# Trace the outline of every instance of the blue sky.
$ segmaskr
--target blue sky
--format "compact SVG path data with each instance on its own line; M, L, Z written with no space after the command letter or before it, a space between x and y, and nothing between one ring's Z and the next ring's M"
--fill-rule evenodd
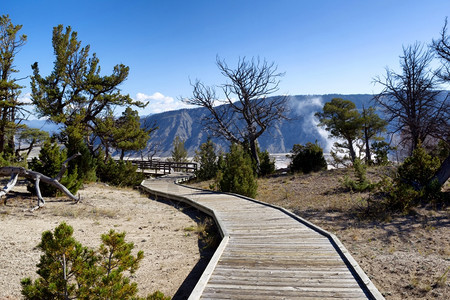
M122 91L135 99L148 100L150 104L141 114L153 113L183 107L178 98L190 96L192 92L189 80L199 79L210 85L223 83L225 79L218 71L215 61L217 54L231 66L235 66L240 57L261 57L278 65L278 70L286 73L280 85L280 94L321 94L338 93L347 94L380 92L380 87L373 85L372 81L375 76L384 74L386 66L397 70L402 47L417 41L427 43L438 36L446 18L450 13L450 0L425 1L409 0L349 1L255 0L225 1L201 0L167 1L66 0L62 1L30 0L3 0L0 4L0 14L9 14L13 24L23 24L22 33L28 35L28 41L16 58L16 66L20 71L17 77L31 75L31 64L38 61L42 75L48 75L53 67L54 58L51 43L52 28L59 24L70 25L84 45L89 44L99 58L103 74L111 73L113 66L120 63L130 66L130 74L127 81L121 86ZM29 80L24 80L24 96L29 92Z

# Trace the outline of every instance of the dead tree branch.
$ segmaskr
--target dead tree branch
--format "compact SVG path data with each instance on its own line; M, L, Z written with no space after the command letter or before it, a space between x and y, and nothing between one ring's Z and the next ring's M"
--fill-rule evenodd
M22 167L15 167L11 166L7 167L0 167L0 175L3 176L11 175L11 179L5 187L0 192L0 197L3 196L11 190L15 185L19 176L35 181L36 193L38 199L37 206L32 209L33 211L41 207L45 204L45 200L42 196L39 185L40 181L53 186L58 189L66 195L76 203L80 202L80 198L75 196L63 185L59 181L64 173L67 167L67 163L74 158L81 154L75 154L64 162L60 172L55 178L51 178L42 174L38 172L26 169Z

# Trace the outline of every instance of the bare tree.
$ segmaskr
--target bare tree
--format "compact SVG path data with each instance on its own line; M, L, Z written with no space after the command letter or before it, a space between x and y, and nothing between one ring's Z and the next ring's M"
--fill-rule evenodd
M440 60L442 65L440 69L438 70L437 75L443 83L450 83L450 38L447 34L447 18L442 29L439 40L433 40L433 41L431 46L437 56ZM447 98L446 110L447 122L441 129L441 134L444 138L445 142L450 146L450 121L449 123L450 115L450 104Z
M401 133L402 141L409 149L410 153L415 149L420 141L425 142L428 137L442 138L442 129L448 127L449 117L449 104L447 98L440 96L441 92L437 88L438 83L436 73L431 70L429 66L433 57L432 53L426 49L425 51L421 44L417 43L403 49L403 56L400 56L400 65L403 72L399 73L387 68L385 77L377 77L374 81L384 87L382 92L373 98L383 109L388 122L393 126L395 132Z
M433 41L431 46L437 56L441 60L442 66L437 73L438 77L445 83L450 83L450 38L447 34L447 29L448 21L446 17L446 19L440 35L439 39ZM442 186L450 177L450 154L443 162L435 175L432 179L437 179ZM450 106L448 102L448 95L446 96L447 103L446 110L447 122L440 128L445 142L450 146Z
M257 139L278 120L286 119L287 103L287 97L283 96L269 97L267 96L279 90L280 77L285 73L279 73L276 66L258 58L249 60L245 58L239 59L236 69L230 68L225 61L217 57L216 62L220 72L230 81L219 86L225 97L224 101L218 98L214 87L206 86L198 80L193 85L193 96L182 100L186 103L207 108L210 114L202 120L205 128L215 137L221 137L231 142L250 147L251 154L259 170L259 159L257 153Z

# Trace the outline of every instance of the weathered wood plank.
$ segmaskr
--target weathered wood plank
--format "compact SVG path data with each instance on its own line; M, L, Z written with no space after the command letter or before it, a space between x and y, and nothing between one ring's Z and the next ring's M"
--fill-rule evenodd
M214 264L210 265L189 299L344 299L384 299L366 276L362 274L358 266L339 242L331 235L327 234L306 221L301 221L290 213L243 197L193 189L173 184L174 176L167 179L159 179L143 184L152 192L186 202L205 211L213 216L227 240L226 246L222 247L220 255L216 255Z

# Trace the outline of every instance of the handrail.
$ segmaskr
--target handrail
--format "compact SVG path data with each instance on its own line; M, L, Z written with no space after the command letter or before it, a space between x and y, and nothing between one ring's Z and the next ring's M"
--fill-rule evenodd
M142 170L148 170L163 171L163 174L171 174L171 170L189 172L197 172L197 163L191 162L169 162L165 161L145 160L130 160L132 164L136 166Z

